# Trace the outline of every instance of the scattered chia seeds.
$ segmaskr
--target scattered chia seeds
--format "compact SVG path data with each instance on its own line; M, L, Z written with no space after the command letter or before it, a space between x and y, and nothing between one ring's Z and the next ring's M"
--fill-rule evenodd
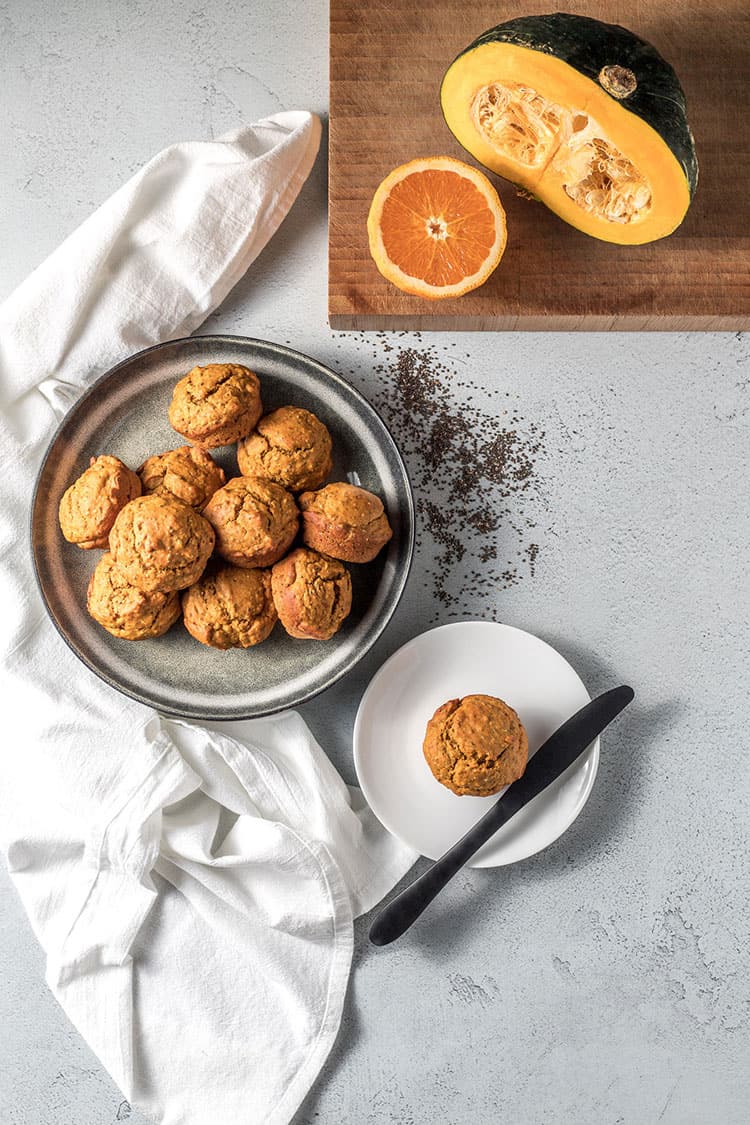
M414 490L419 523L417 541L443 618L479 612L478 598L486 596L484 611L490 616L497 613L496 591L516 585L527 574L533 577L539 553L539 544L524 541L536 526L534 509L542 506L535 469L537 458L543 454L544 432L534 423L526 423L510 405L492 412L473 403L478 384L460 380L453 364L442 360L436 347L398 347L392 334L378 333L378 359L386 358L373 367L379 383L375 393L368 387L368 393L392 430L407 464ZM499 389L489 393L510 399Z

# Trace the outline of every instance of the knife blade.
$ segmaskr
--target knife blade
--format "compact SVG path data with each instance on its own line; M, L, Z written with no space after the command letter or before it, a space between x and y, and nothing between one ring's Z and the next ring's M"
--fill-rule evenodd
M406 931L453 876L465 865L475 852L522 808L536 797L573 764L596 738L634 698L633 688L623 685L603 693L587 704L557 728L531 758L522 777L512 784L480 820L454 845L424 873L387 905L374 920L369 932L370 942L379 946L390 943Z

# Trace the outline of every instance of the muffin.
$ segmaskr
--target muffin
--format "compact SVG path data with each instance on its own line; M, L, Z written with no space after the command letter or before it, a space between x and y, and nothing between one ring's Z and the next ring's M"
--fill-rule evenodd
M215 530L217 552L221 557L239 567L249 568L270 566L283 556L293 541L297 532L299 519L297 506L291 494L274 482L255 477L237 477L230 480L212 496L203 513Z
M186 445L148 458L138 470L143 494L171 495L199 511L203 509L213 493L225 483L224 469L217 465L205 450L197 446Z
M135 499L120 512L111 530L109 541L113 560L131 584L146 592L167 592L182 589L197 581L204 569L214 545L214 532L210 524L191 507L171 497L152 494Z
M428 723L423 744L424 757L437 781L459 795L485 796L493 794L522 776L528 757L528 742L525 730L516 712L503 701L492 696L476 694L448 701L438 709Z
M137 475L115 456L102 455L90 460L89 466L83 473L64 493L59 506L59 523L65 539L84 549L106 548L110 531L120 510L130 501L141 494L141 483Z
M189 633L203 644L220 649L251 647L265 640L271 632L278 618L271 592L271 576L269 570L240 568L230 565L224 565L210 570L182 594L184 623Z
M271 574L271 585L275 606L282 624L289 635L295 638L326 640L334 635L350 612L352 599L351 577L341 562L305 548L297 548L273 567Z
M330 474L332 467L332 442L328 429L315 415L304 409L292 406L284 406L262 417L255 431L238 443L237 459L241 474L269 479L292 491L318 488Z
M306 545L321 553L349 562L364 563L371 561L392 537L392 531L380 499L365 489L341 482L328 485L316 492L304 492L299 499L303 524L302 535Z
M233 443L248 435L255 427L262 413L259 379L251 370L238 364L226 363L195 367L176 384L168 413L170 423L176 431L193 443L201 446L212 447Z
M90 616L114 636L128 640L158 637L164 634L180 616L180 601L177 592L145 592L132 585L114 562L111 553L107 552L102 557L91 575L87 593L87 608Z

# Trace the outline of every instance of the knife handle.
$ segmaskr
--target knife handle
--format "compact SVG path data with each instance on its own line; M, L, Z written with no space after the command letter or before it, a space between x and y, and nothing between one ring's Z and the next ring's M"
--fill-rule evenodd
M400 937L415 921L443 888L468 861L527 801L512 800L514 786L510 786L508 790L468 832L426 871L386 906L375 919L369 931L369 941L378 946L386 945ZM584 737L583 749L593 741L633 698L634 693L630 687L623 686L609 691L598 697L565 723L556 734L561 733L587 710L590 726Z
M369 931L369 940L379 947L388 944L402 935L415 921L444 887L475 853L512 815L496 804L468 832L426 871L386 906L375 919Z

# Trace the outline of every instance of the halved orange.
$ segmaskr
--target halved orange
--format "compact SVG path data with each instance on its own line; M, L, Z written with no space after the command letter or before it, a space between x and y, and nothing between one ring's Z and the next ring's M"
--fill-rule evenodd
M499 263L505 248L507 235L504 209L495 189L485 175L471 166L451 157L429 157L411 161L393 170L377 188L370 207L367 223L370 251L380 273L402 290L431 300L459 296L482 285Z

